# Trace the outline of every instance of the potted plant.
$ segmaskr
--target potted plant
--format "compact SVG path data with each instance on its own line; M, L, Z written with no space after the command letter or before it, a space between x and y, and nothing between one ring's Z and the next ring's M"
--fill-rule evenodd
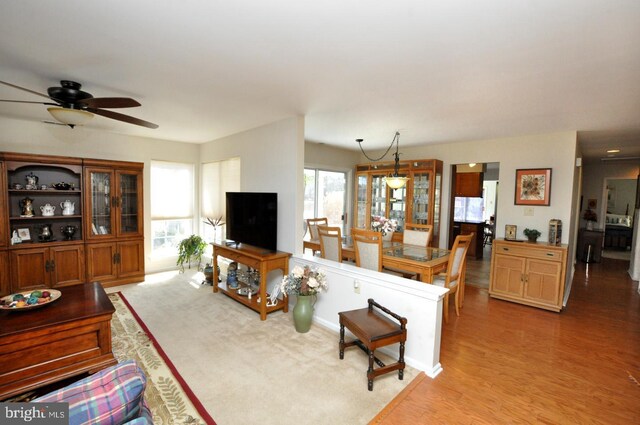
M530 242L536 242L537 238L541 235L541 232L535 229L531 229L525 228L523 232Z
M187 238L182 240L179 245L177 264L180 268L180 272L184 272L184 264L187 262L190 269L192 260L197 261L198 269L200 269L201 259L208 244L198 235L192 235Z
M587 208L584 213L583 216L583 220L584 218L587 222L587 230L593 230L594 224L597 220L597 215L591 208Z

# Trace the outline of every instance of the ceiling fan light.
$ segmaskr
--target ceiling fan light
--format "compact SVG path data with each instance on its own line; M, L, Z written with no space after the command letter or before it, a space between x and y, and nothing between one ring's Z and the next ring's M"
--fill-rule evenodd
M58 121L65 124L75 126L84 124L93 118L93 114L89 112L82 110L58 107L51 107L47 108L48 112Z
M394 176L390 176L384 178L386 185L393 189L398 189L402 187L406 184L409 179L408 177Z

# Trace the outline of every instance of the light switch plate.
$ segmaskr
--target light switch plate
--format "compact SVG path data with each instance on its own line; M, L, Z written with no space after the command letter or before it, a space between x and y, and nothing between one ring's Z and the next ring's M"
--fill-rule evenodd
M525 207L524 210L524 216L534 216L534 208L532 207Z

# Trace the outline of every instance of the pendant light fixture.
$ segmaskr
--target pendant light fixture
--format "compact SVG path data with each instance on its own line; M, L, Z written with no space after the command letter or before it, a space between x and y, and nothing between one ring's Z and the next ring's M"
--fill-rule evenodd
M361 145L364 139L356 139L357 144L358 143L361 150L364 155L368 160L373 162L382 160L396 143L396 150L394 155L395 159L394 171L392 175L384 177L383 180L386 184L388 186L393 189L398 189L403 187L408 182L409 178L405 176L398 176L399 166L399 156L398 149L400 133L397 130L389 147L381 157L376 159L370 158L363 149Z

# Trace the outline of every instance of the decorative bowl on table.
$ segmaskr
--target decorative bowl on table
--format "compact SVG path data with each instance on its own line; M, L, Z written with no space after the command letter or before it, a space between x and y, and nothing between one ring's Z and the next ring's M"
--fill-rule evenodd
M61 182L57 183L54 183L50 186L57 190L67 190L71 189L72 185L70 183Z
M35 309L49 304L55 301L61 297L61 292L54 289L38 289L40 290L25 291L16 293L0 298L0 311L22 311Z

